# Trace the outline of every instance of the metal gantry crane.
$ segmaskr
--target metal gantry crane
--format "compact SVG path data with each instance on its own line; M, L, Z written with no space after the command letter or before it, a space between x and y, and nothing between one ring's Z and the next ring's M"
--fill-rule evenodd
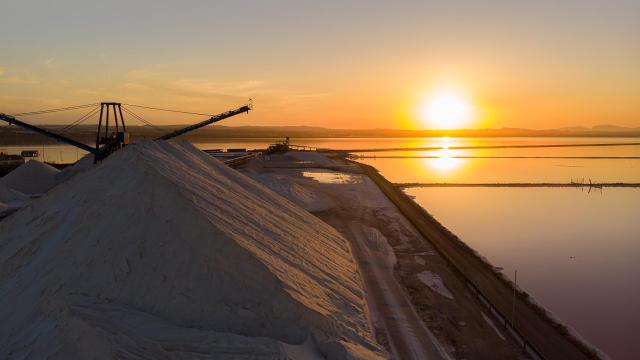
M36 132L59 141L81 149L94 155L94 162L100 161L108 156L115 151L127 145L130 137L127 131L122 111L122 104L115 102L102 102L100 105L100 113L96 135L96 139L95 148L70 138L62 134L37 126L22 121L11 115L0 113L0 119L12 125L18 126L28 130ZM252 107L250 103L235 109L212 116L208 119L200 122L174 131L159 137L153 140L167 140L225 119L243 113L247 113ZM61 111L86 107L82 106L57 109ZM25 114L42 113L51 112L51 110L46 110L43 112L23 113ZM110 132L110 123L113 119L113 123ZM162 109L151 108L151 109L164 110Z

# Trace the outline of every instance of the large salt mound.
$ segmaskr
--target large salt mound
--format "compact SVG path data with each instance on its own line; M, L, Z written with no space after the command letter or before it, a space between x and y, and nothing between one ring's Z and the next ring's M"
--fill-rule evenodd
M54 186L56 185L56 176L59 172L59 170L47 164L33 160L28 161L0 179L0 183L10 188L21 192L25 194L42 194L47 192Z
M381 354L368 325L365 300L357 269L346 241L331 227L261 185L185 143L145 142L120 150L99 165L64 182L32 204L0 223L0 358L39 359L101 358L170 359L201 358L312 358L320 352L328 358L375 358Z

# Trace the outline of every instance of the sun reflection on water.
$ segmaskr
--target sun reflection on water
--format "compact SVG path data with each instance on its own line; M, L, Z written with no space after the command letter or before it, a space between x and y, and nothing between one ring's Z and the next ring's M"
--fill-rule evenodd
M429 158L425 159L428 166L437 171L444 174L450 173L462 167L468 159L454 157L462 155L462 150L453 150L449 149L452 139L448 137L444 137L439 140L441 149L433 151L432 154L436 158Z

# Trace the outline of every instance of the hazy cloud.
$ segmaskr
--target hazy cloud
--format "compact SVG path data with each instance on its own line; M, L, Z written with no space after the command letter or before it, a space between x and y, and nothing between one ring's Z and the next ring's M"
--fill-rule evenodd
M4 68L0 68L0 83L4 84L21 85L27 85L38 84L41 82L40 78L35 75L29 71L25 70L19 71L15 71Z
M46 68L52 68L56 66L57 65L55 57L52 57L45 59L43 63Z
M171 87L177 91L192 94L198 94L202 96L219 96L229 98L236 98L251 97L251 96L261 92L269 92L270 90L266 87L264 82L256 80L251 80L235 82L216 82L204 80L188 79L181 79L173 82Z
M176 73L155 69L152 67L144 69L138 69L130 71L125 75L125 82L122 86L123 88L133 92L152 91L158 95L187 98L212 100L230 102L244 101L255 94L269 92L271 91L266 86L265 82L258 80L246 80L231 82L227 82L213 81L200 79L179 77Z

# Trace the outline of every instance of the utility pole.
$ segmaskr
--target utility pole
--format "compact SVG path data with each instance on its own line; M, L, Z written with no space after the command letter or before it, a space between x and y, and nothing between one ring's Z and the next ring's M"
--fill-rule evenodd
M516 297L517 277L517 270L516 268L514 275L513 295L512 310L512 319L511 324L512 322L512 328L515 329L515 311Z

